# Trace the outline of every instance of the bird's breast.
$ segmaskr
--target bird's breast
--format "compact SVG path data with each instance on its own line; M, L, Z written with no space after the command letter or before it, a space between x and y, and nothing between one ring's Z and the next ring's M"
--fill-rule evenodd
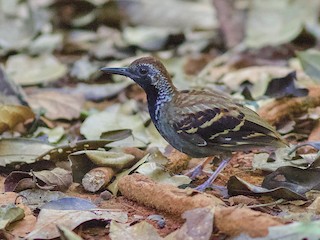
M205 157L211 155L207 153L208 150L209 149L197 146L191 142L189 138L185 138L183 135L178 133L174 128L171 123L170 118L175 113L169 112L173 110L170 107L170 103L163 103L159 105L157 110L156 106L150 114L152 120L155 126L162 137L173 147L182 152L187 154L192 157Z

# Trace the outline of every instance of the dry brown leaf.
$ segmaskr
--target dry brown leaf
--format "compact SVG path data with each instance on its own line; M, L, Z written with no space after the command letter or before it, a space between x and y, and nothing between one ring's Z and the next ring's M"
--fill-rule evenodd
M82 96L78 95L72 95L65 93L54 91L43 91L30 95L29 96L28 101L30 105L33 109L45 109L45 116L52 120L61 119L65 119L70 120L78 118L80 115L82 107L84 100Z
M8 130L12 130L17 124L25 122L28 119L34 118L34 114L30 108L26 106L6 105L0 105L0 133L4 133L3 132Z
M186 221L182 227L169 235L164 239L166 240L183 240L181 239L196 240L200 239L203 240L209 240L211 236L213 228L213 219L214 215L212 209L208 208L196 208L198 209L194 209L184 212L186 213L183 213L182 217L186 219Z
M150 224L145 221L135 224L132 226L128 226L127 224L119 223L112 221L110 225L110 238L113 240L131 239L148 240L161 240L164 238L161 238L154 227Z
M38 217L37 222L33 231L28 234L27 239L49 239L56 238L60 235L58 230L56 226L57 224L61 225L68 226L69 229L73 229L83 223L92 220L115 220L119 222L125 223L127 220L127 214L116 210L101 209L95 210L87 210L83 211L77 210L60 210L42 209Z
M55 168L49 172L49 170L35 171L30 173L19 171L14 171L9 174L4 183L6 191L13 191L18 192L27 189L36 187L43 189L56 190L66 191L72 183L72 175L70 171L65 170L61 168Z
M38 179L45 183L45 187L52 187L56 190L64 191L67 190L72 183L72 176L71 172L61 168L54 168L53 170L49 171L50 170L46 170L35 172L33 172L34 176Z

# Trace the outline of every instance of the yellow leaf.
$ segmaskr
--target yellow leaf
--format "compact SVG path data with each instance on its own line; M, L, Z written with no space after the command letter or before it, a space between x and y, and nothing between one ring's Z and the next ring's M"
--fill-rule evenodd
M34 118L34 114L30 108L26 106L5 105L0 105L0 133L2 133L7 130L12 130L17 124L25 122L28 119Z

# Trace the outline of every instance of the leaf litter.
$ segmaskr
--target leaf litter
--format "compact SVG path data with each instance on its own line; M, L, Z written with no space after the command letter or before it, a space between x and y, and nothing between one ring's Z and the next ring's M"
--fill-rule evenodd
M29 2L21 1L3 2L0 7L1 15L0 33L10 30L13 34L0 34L0 53L3 65L0 77L2 111L0 121L1 136L0 145L0 189L20 192L21 197L11 192L1 193L3 199L10 198L8 202L1 200L4 209L23 209L25 217L17 221L5 219L6 227L0 231L0 237L60 238L66 238L85 239L94 236L98 239L123 239L123 234L128 237L143 239L210 239L214 237L228 237L268 239L286 236L312 238L318 234L315 230L319 216L317 167L317 142L310 143L315 149L302 145L292 155L285 151L275 156L260 152L236 154L229 165L216 182L225 194L221 196L215 187L203 194L186 187L200 184L212 169L207 165L203 174L194 182L180 173L189 170L197 160L175 152L165 142L150 122L145 103L146 99L142 91L125 78L105 76L96 70L103 66L125 66L137 57L152 54L163 60L179 89L192 88L218 88L256 109L260 108L260 115L274 124L293 146L308 139L318 140L320 95L317 83L320 68L317 49L319 4L313 0L306 8L303 1L271 1L262 4L258 1L234 1L230 3L205 0L185 3L179 0L156 2L142 1L129 3L104 1L54 2L48 0ZM80 200L91 199L93 210L63 210L58 207L73 205L87 206ZM48 201L57 207L54 211L41 206ZM229 196L225 192L224 186L228 186ZM230 208L232 198L236 207ZM74 230L79 236L73 235L69 230ZM21 205L20 198L29 206ZM233 17L224 19L231 12Z

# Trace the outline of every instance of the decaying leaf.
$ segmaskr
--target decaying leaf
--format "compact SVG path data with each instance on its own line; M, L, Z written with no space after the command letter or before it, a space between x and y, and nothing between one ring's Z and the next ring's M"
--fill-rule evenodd
M187 2L179 0L177 1L165 0L161 2L153 1L143 0L138 2L130 2L130 4L120 1L119 4L121 8L126 12L129 17L130 21L135 24L142 25L158 27L158 28L171 26L170 27L178 29L212 29L217 26L217 22L215 18L215 14L214 9L210 6L211 2L206 0L197 2ZM160 18L163 21L159 21Z
M148 158L149 155L147 155L141 159L135 164L130 168L126 170L121 172L122 173L117 174L115 179L107 188L108 190L112 192L113 195L117 195L119 189L118 186L119 181L124 177L128 175L136 169L142 164L146 162Z
M59 126L52 129L47 128L43 127L38 127L37 130L32 134L37 137L38 136L43 136L43 135L47 136L47 139L49 143L58 143L61 139L64 136L65 132L64 128L61 126Z
M132 131L129 129L121 129L123 130L118 130L103 132L100 137L102 139L112 141L118 141L126 138L130 136L132 136Z
M146 27L125 27L124 30L123 35L124 39L127 43L131 45L140 47L142 49L150 51L155 51L163 49L168 40L170 35L174 36L175 35L182 34L178 31L173 29L168 28Z
M243 195L264 196L271 196L276 198L280 198L292 200L306 200L306 197L304 195L297 193L293 191L288 188L282 187L278 187L270 189L263 187L256 186L245 181L235 176L231 176L227 184L228 192L231 196L238 195Z
M33 228L36 221L36 217L35 217L30 209L27 204L23 203L23 200L26 200L18 194L13 192L5 192L0 194L0 206L2 206L0 212L1 218L0 222L4 221L9 220L13 224L8 224L5 229L5 231L0 230L1 233L9 233L9 238L13 239L24 238ZM3 219L2 213L10 219ZM14 219L19 221L12 221ZM3 235L0 237L3 238ZM4 212L1 211L4 210Z
M72 176L71 172L66 170L62 168L55 168L52 170L45 170L41 171L33 172L33 175L37 178L38 182L38 186L41 188L51 188L52 190L56 190L65 191L69 188L72 182Z
M58 231L59 229L60 237L63 240L83 240L82 238L73 232L73 231L62 225L57 225Z
M264 237L258 238L253 238L249 236L242 234L238 237L234 238L234 240L264 240L279 239L283 240L302 239L315 240L319 239L320 233L320 222L318 219L317 221L297 222L292 223L281 226L273 226L268 229L268 235Z
M71 67L70 74L71 76L83 81L88 81L93 74L97 74L99 67L90 61L89 61L88 57L83 57L74 63L72 69Z
M89 84L81 83L77 84L77 87L73 88L65 88L64 91L73 94L77 94L82 95L84 96L86 100L99 101L100 101L107 98L111 98L115 96L122 91L127 87L132 84L132 81L126 81L122 82L106 84Z
M295 153L291 152L291 148L280 148L275 151L275 156L270 157L270 154L266 153L258 153L254 155L253 162L252 164L254 168L259 169L266 171L274 171L280 167L285 166L297 166L302 168L306 168L309 164L306 160L301 157L297 157Z
M129 102L128 105L119 106L119 104L115 104L104 111L99 113L96 113L88 117L83 123L80 130L83 135L88 139L99 139L103 132L119 130L127 129L131 129L133 137L132 138L128 138L122 141L118 141L109 146L127 147L130 146L145 147L149 140L146 134L143 119L137 114L133 115L128 112L128 108L132 107Z
M213 79L219 80L224 83L233 91L238 91L240 86L243 82L248 81L253 84L251 91L252 97L255 98L262 96L267 88L267 85L270 79L286 75L293 71L289 67L273 66L252 66L250 67L244 68L234 71L229 71L225 73L222 77L214 78ZM216 69L212 69L213 72Z
M28 96L28 102L32 108L32 109L37 110L44 110L44 115L48 118L53 120L60 119L65 119L70 120L79 118L82 108L84 101L83 97L80 95L71 95L66 93L55 91L40 91L42 92L35 93Z
M261 186L268 189L272 189L281 187L289 189L292 191L302 195L311 190L320 190L320 178L319 180L320 168L315 168L301 169L296 167L290 166L280 167L274 172L266 176Z
M128 154L119 152L107 151L90 150L87 150L83 151L79 151L69 155L69 159L71 158L73 163L78 160L76 160L76 156L82 158L86 156L87 159L91 161L98 166L110 167L116 170L120 170L122 169L131 167L135 163L135 159L133 155Z
M37 57L31 57L27 55L20 54L18 55L14 55L8 58L6 66L6 70L9 76L16 82L24 86L28 85L43 84L47 82L54 81L64 76L67 72L67 67L58 61L54 56L49 54L41 55Z
M264 95L271 97L277 98L288 97L300 97L307 96L308 94L308 89L302 88L297 88L294 81L296 80L296 72L292 72L282 78L275 78L270 81Z
M30 108L26 106L6 105L0 105L0 133L2 133L5 131L9 130L13 130L16 125L20 123L24 123L26 120L34 118L34 114Z
M71 153L68 157L71 163L71 167L74 181L80 183L85 174L95 167L102 166L109 167L117 171L121 170L121 169L129 167L136 163L136 158L132 155L119 152L100 151L96 150L86 150L82 151L78 151ZM100 146L103 147L105 146Z
M0 208L0 231L5 229L10 223L23 219L25 215L24 212L24 210L12 204L8 204L10 205L2 205Z
M133 239L146 240L159 240L164 239L159 236L159 235L154 227L150 224L144 221L141 222L132 226L128 226L125 224L112 221L110 227L110 238L113 240Z
M192 181L188 176L182 175L176 175L172 176L167 172L166 172L164 167L154 162L148 162L146 163L141 165L136 171L151 178L153 180L160 183L164 183L171 184L175 186L179 186L181 185L188 184Z
M56 49L62 46L63 38L63 34L61 33L54 33L52 34L44 33L31 42L29 46L29 52L32 54L38 54L51 53Z
M50 239L59 237L59 232L56 226L57 224L62 225L68 226L69 229L73 229L85 222L92 220L101 220L105 221L110 220L114 220L118 222L125 223L127 220L127 214L123 212L112 210L105 209L91 210L79 211L81 210L58 210L45 209L41 210L36 223L35 228L32 232L27 235L26 239Z
M9 164L16 163L31 163L35 162L38 156L45 153L54 147L50 145L37 140L28 139L20 138L16 138L12 139L0 139L0 150L1 148L0 157L0 166L5 166Z
M45 170L32 172L28 173L19 171L14 171L9 174L4 183L5 191L14 191L18 192L26 189L31 188L37 187L41 189L59 190L64 191L68 189L72 182L72 177L71 172L65 170L61 168L55 168L52 170Z
M190 210L183 213L182 217L186 219L186 221L182 227L174 232L165 237L165 240L176 240L180 239L197 240L199 239L204 240L208 240L211 238L211 234L213 230L213 223L214 217L213 210L209 208L195 208L197 209Z
M19 195L23 197L21 199L23 203L28 205L32 210L39 209L41 209L43 205L47 204L49 202L63 198L64 198L68 197L63 193L59 191L53 191L41 189L27 189L20 192L19 191Z
M313 79L319 83L320 79L320 52L315 50L309 50L307 51L303 51L297 52L297 55L305 72Z
M108 144L114 141L117 141L117 139L122 139L128 136L126 135L128 134L122 134L118 131L113 135L109 135L109 140L108 138L100 140L83 140L73 143L71 143L54 148L47 151L43 153L37 157L37 161L44 160L49 160L55 162L63 161L67 161L70 154L74 152L85 150L95 150L99 148L105 148L107 144Z
M296 38L303 29L305 24L316 24L318 16L319 2L315 0L309 2L308 7L303 0L284 0L280 2L276 0L271 0L267 2L262 2L258 0L253 0L250 8L249 15L246 27L246 36L245 41L248 46L257 48L269 45L276 45L288 42Z
M34 20L40 17L39 21L45 23L45 19L41 19L39 12L33 10L24 2L12 1L8 4L2 2L0 8L0 47L5 53L11 50L20 50L28 45L38 32L41 25L37 24L38 23ZM16 10L19 9L20 11ZM10 32L10 34L7 33Z
M71 197L64 197L56 200L53 200L46 203L40 208L42 209L61 210L86 210L95 209L98 207L90 201L81 198Z
M19 85L9 78L5 71L4 72L4 67L0 65L0 104L11 105L18 105L20 104L27 105L26 96L26 95L23 90Z
M6 192L18 192L26 189L35 188L36 186L35 182L32 178L32 177L29 173L20 171L13 171L7 176L4 182L4 188Z

